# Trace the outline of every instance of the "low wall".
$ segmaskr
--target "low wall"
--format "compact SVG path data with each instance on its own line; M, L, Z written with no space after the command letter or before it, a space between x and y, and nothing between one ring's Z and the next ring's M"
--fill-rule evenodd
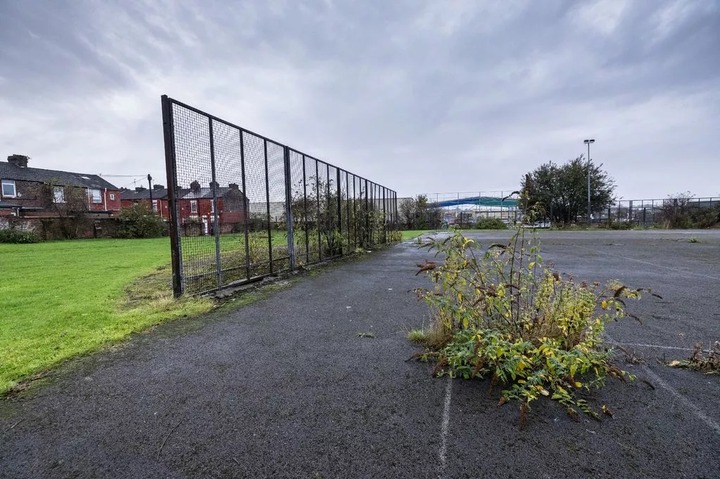
M109 238L116 237L118 228L118 219L107 218L75 220L71 218L45 217L29 217L1 216L0 221L0 229L13 229L34 232L43 240L67 239L69 230L76 238Z

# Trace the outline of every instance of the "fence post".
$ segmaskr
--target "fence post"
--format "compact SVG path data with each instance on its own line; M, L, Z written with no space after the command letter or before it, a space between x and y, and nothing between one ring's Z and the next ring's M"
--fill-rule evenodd
M345 195L346 199L346 210L347 224L346 228L347 240L347 252L351 254L352 250L350 241L351 229L350 203L351 199L350 198L349 173L350 172L345 171L345 185L346 191Z
M335 167L336 171L337 191L337 208L338 222L336 227L341 239L342 237L342 226L343 222L342 211L342 200L341 193L342 195L341 184L341 177L340 168ZM342 243L340 247L340 255L342 255Z
M294 245L294 221L292 211L292 190L290 156L289 148L284 145L284 159L285 181L285 208L287 235L287 243L289 259L289 266L292 271L296 268L296 261Z
M168 187L167 191L168 195L168 204L170 220L170 232L172 276L173 294L176 298L183 294L181 251L181 247L178 215L177 206L177 184L176 165L175 144L172 102L167 95L162 95L161 100L163 123L165 158Z
M303 153L302 157L303 173L303 225L305 240L305 263L310 263L309 236L308 218L307 193L306 163L306 157Z
M330 257L334 256L334 251L329 247L334 244L329 236L334 233L334 227L335 227L333 219L331 215L333 205L331 203L331 188L330 167L328 163L326 163L325 176L326 180L325 197L324 205L325 209L325 214L327 218L327 225L331 231L326 231L327 245L328 249L328 253L330 253Z
M316 213L315 220L317 232L318 240L318 256L320 262L322 259L322 233L320 225L321 214L320 195L320 186L319 167L319 163L317 159L314 159L315 167L315 179L316 209Z
M612 207L608 206L608 211L607 209L608 215L608 227L610 227L612 223L612 213L611 208Z
M267 139L263 139L263 146L264 164L266 203L265 202L266 210L267 232L268 238L269 273L272 275L274 271L273 264L272 232L270 208L270 194L269 173Z
M372 234L370 230L370 213L369 188L369 184L368 180L364 180L365 182L365 240L369 246L372 241Z
M239 145L240 149L241 171L242 188L243 198L243 205L244 226L243 230L244 234L245 261L246 271L246 278L250 281L251 275L250 253L249 244L249 231L250 209L250 201L247 194L245 155L244 136L243 130L239 130Z
M222 287L222 271L220 249L220 230L218 218L218 202L217 198L218 190L218 184L216 178L215 151L214 144L213 122L212 118L208 118L209 138L211 170L211 187L213 211L213 234L215 238L215 252L216 274L216 280L217 288Z
M358 193L356 187L359 186L359 182L357 176L353 173L353 188L352 211L353 233L353 246L355 249L359 247L358 242L358 231L357 208Z
M396 231L400 229L399 226L398 201L397 196L397 192L392 191L392 210L393 212L392 217L393 227L393 231Z
M383 243L386 244L387 242L387 229L388 225L387 212L387 207L386 200L387 202L386 193L386 188L382 187L383 214Z

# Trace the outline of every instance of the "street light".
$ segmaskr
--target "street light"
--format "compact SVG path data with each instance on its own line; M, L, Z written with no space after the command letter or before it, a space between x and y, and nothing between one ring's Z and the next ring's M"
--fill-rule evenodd
M152 178L150 174L147 175L147 176L149 187L150 210L153 211L153 197L152 192L153 194L152 183Z
M583 143L587 144L588 150L588 157L587 162L588 166L587 179L587 207L588 225L591 226L591 175L590 152L590 145L596 141L593 139L585 139Z

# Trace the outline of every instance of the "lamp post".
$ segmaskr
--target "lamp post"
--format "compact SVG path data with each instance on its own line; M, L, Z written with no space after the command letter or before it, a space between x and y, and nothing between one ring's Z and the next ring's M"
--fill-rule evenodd
M153 209L153 199L152 192L153 194L152 185L152 178L150 174L147 175L147 176L149 187L149 191L150 207L151 211L155 211Z
M583 143L587 144L588 151L587 168L588 168L587 175L587 208L588 226L591 226L591 176L590 149L590 145L596 141L593 139L585 139Z

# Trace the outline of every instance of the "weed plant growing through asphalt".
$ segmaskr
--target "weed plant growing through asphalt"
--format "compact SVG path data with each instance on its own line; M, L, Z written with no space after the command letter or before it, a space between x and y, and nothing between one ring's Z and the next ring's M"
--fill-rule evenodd
M477 243L459 233L441 241L432 241L423 245L444 260L418 265L436 285L433 290L417 290L434 312L436 321L421 337L414 331L414 339L428 348L417 357L436 360L434 375L466 378L487 378L503 387L500 402L516 401L520 402L520 426L524 427L531 402L543 396L559 402L573 419L578 419L578 410L596 419L601 415L584 397L584 393L603 386L608 376L625 381L634 377L611 363L612 352L603 345L603 334L606 323L625 317L625 299L639 299L643 289L631 289L615 281L602 286L598 283L576 283L571 276L559 274L544 265L536 235L528 236L520 227L507 244L493 244L483 252ZM605 404L599 410L611 414Z

